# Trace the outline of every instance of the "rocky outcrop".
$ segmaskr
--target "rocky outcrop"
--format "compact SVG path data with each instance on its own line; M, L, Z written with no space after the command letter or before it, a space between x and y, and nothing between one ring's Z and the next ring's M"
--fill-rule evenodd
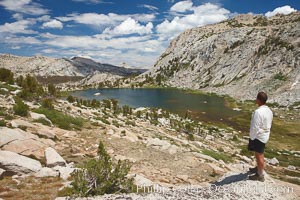
M45 153L46 163L47 167L64 166L66 166L66 162L56 151L56 150L50 147L49 147L45 149Z
M13 152L7 151L1 151L0 149L0 167L7 171L7 173L16 174L25 174L33 172L37 172L42 169L42 166L40 162L36 160L23 156Z
M242 15L217 24L191 29L186 31L173 40L168 48L160 57L154 67L147 74L162 84L174 87L183 88L197 89L220 94L226 94L239 99L254 99L258 91L263 90L270 94L270 101L286 105L292 104L300 99L300 62L299 58L300 48L300 24L299 22L300 12L296 12L288 15L278 15L271 18L266 18L262 16L246 15Z
M40 138L36 135L24 131L20 129L12 129L4 127L1 127L0 130L0 148L3 150L11 151L17 153L27 156L33 156L37 158L37 159L41 159L44 158L44 151L47 147L52 146L55 144L52 140Z

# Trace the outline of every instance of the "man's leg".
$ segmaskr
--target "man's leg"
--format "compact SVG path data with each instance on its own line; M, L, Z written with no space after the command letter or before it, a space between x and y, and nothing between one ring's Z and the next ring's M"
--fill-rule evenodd
M259 176L263 176L264 168L264 154L262 153L255 152L255 155L257 163L257 172Z

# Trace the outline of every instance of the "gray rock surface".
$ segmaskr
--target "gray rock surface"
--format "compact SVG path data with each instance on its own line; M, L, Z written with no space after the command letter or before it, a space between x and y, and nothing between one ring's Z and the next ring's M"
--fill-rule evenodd
M283 105L288 105L300 100L300 62L299 58L300 46L300 24L298 20L300 13L299 11L289 15L280 15L269 18L265 18L262 16L246 15L238 16L232 19L215 24L191 29L185 31L171 42L169 47L160 57L152 69L147 74L155 79L160 74L163 85L181 88L199 89L209 92L214 92L220 94L226 94L242 100L255 98L258 91L262 90L268 92L270 97L269 102L277 102ZM141 81L145 80L145 76L141 75Z
M33 120L37 120L41 119L45 120L51 124L51 127L53 125L51 121L52 120L50 120L43 114L36 113L34 112L30 112L30 116Z
M49 147L45 149L45 153L46 163L47 167L64 166L66 166L66 162L56 151L56 150L51 147Z
M13 152L7 151L0 151L0 167L7 171L8 172L14 174L23 174L40 171L42 167L40 162L36 160L23 156Z
M57 170L59 173L60 178L62 178L64 180L68 180L68 179L71 175L72 172L74 172L75 168L74 168L70 166L63 167L61 166L55 166L53 169Z
M46 148L53 145L53 141L45 139L40 138L36 135L24 131L20 129L12 129L5 127L1 127L0 130L0 148L3 150L11 151L17 153L27 156L32 155L39 159L43 158L44 156L44 152L45 148Z
M7 170L5 170L1 168L0 169L0 179L1 179L6 171Z
M59 171L54 170L54 169L46 167L43 167L41 170L33 174L36 177L58 177L59 175Z

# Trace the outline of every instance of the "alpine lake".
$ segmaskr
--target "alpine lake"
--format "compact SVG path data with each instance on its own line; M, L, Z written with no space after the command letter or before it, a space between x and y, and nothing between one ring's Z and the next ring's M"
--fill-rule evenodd
M203 122L211 125L215 125L221 128L231 127L238 131L243 136L247 136L249 131L250 126L251 114L256 108L254 101L237 101L230 97L190 90L173 89L169 88L142 88L138 89L124 88L106 88L104 89L91 89L72 92L70 93L73 97L91 100L116 99L119 106L127 105L133 108L145 107L154 108L160 108L184 116L188 116L194 120ZM300 118L299 111L283 108L270 106L274 113L274 117L271 132L270 140L266 149L265 156L270 158L275 157L279 159L283 165L287 164L300 166L300 158L288 155L293 155L293 151L300 151Z

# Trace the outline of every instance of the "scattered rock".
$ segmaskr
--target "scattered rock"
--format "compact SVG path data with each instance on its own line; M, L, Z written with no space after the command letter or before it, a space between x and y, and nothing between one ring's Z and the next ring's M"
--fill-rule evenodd
M57 177L59 176L59 172L51 168L45 167L42 168L42 169L34 174L35 177Z
M211 135L207 135L205 138L205 140L214 140L215 139L214 136Z
M4 174L6 171L7 170L3 170L5 169L0 168L0 179L2 179Z
M39 140L33 139L26 139L24 140L16 140L11 142L3 147L2 150L11 151L26 156L33 156L38 159L40 160L44 158L44 151L47 146L51 146L44 143Z
M5 91L3 92L8 92L10 91L6 88L0 88L0 90Z
M114 135L114 130L112 129L108 129L110 130L107 130L106 134L107 132L107 135Z
M37 123L36 122L36 127L34 129L28 128L30 129L26 129L28 130L35 134L36 134L40 137L47 138L54 140L56 139L56 135L55 131L51 128L47 126Z
M202 154L197 152L193 152L193 155L197 157L198 158L207 160L215 162L219 162L218 161L210 156Z
M266 159L266 162L271 165L275 165L273 166L279 165L279 162L275 157L271 159Z
M60 178L62 178L64 180L68 180L68 179L71 175L72 172L74 172L75 168L73 168L69 166L64 167L60 166L54 166L56 167L52 168L56 170L60 172L59 173Z
M141 175L137 174L136 174L133 176L134 180L134 184L140 187L148 187L153 186L153 182L150 180Z
M164 126L168 125L170 123L168 119L164 118L158 118L158 122Z
M44 149L49 146L53 145L53 143L51 140L41 139L37 136L19 129L12 129L4 127L1 127L0 130L0 147L4 150L10 151L21 154L27 156L32 155L39 159L43 158L44 156Z
M114 158L117 160L121 160L122 161L127 160L134 163L136 162L136 160L132 158L127 157L120 155L116 155Z
M207 163L213 170L214 173L221 175L225 173L225 170L216 165L212 163Z
M42 167L40 162L36 160L23 156L13 152L7 151L0 151L0 166L8 172L12 174L21 174L35 172L39 171Z
M14 91L9 92L12 93L10 94L16 95L22 91L18 89Z
M289 170L296 170L296 167L291 165L290 165L286 168Z
M66 166L66 162L56 151L56 150L50 147L48 147L47 149L46 147L45 153L46 163L47 167L64 166Z
M36 112L30 112L30 117L34 120L43 119L50 123L51 125L52 126L53 126L52 121L51 123L51 119L50 121L44 114L34 113Z
M155 138L153 139L149 139L147 143L147 146L150 146L157 149L163 150L167 150L171 145L168 141L162 140L158 139L160 138Z
M187 175L178 175L175 177L185 182L187 182L189 178L189 176Z
M12 129L5 127L0 127L0 136L1 134L0 141L0 147L2 147L13 141L18 140L23 140L33 138L37 138L37 137L31 134L29 134L24 131L20 129Z
M25 127L29 127L33 128L34 126L30 123L26 121L19 119L15 119L17 120L12 120L11 122L11 126L14 128Z
M177 153L177 151L181 150L175 145L171 145L168 149L168 152L172 155Z

